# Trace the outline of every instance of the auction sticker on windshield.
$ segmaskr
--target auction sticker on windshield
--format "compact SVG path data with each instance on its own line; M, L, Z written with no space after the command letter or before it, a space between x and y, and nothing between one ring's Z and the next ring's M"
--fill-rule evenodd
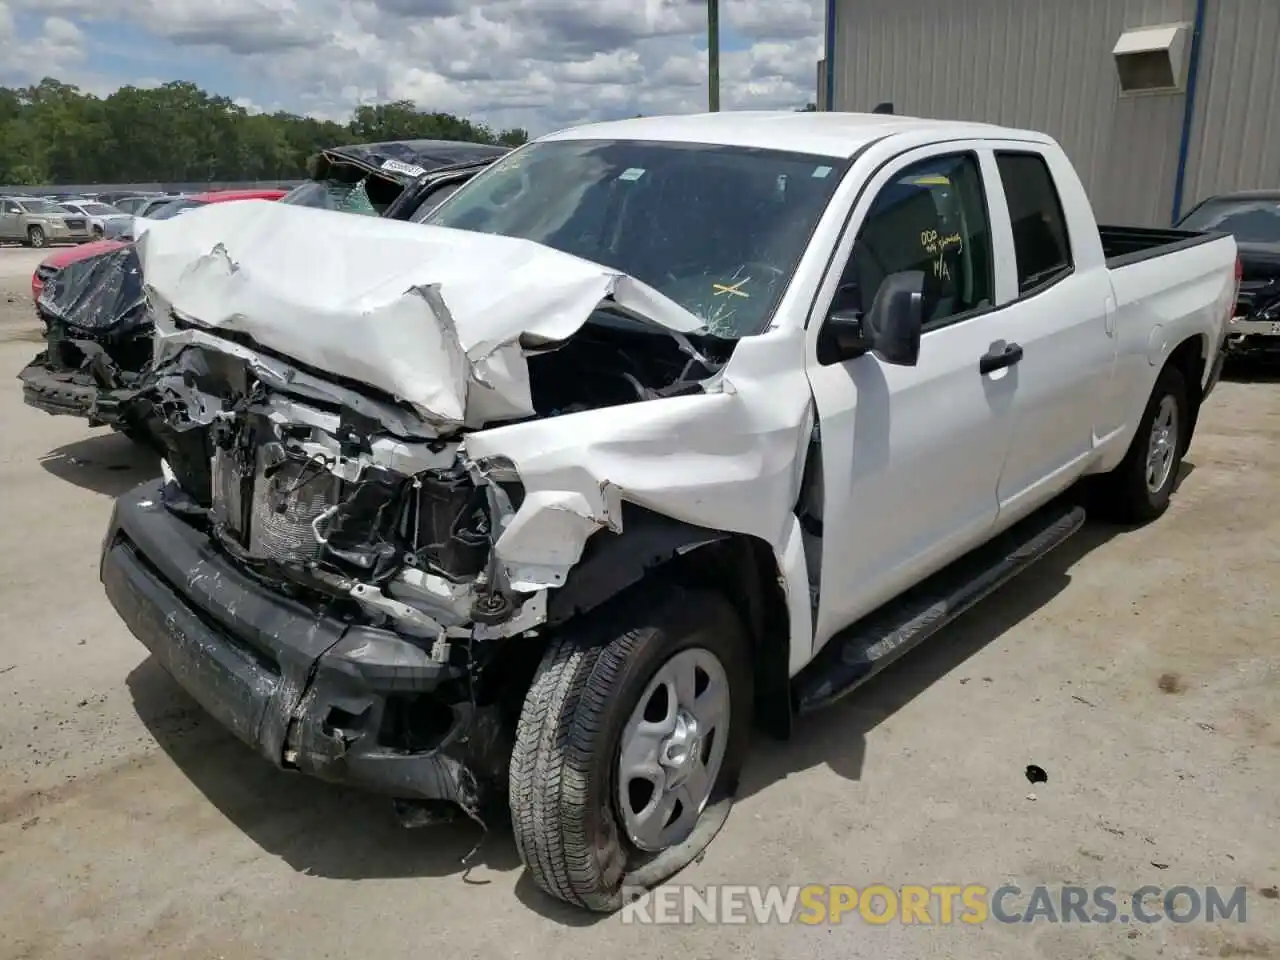
M389 159L382 162L381 169L403 174L407 176L414 177L420 176L426 172L425 168L409 164L393 159Z

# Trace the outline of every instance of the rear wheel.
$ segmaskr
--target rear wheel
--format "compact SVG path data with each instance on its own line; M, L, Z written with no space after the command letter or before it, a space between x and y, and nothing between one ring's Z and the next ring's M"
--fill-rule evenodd
M1154 520L1165 512L1177 482L1183 456L1188 445L1192 421L1186 384L1182 374L1173 367L1166 367L1159 376L1126 457L1115 470L1101 478L1095 493L1094 510L1115 522L1139 524Z
M104 234L103 232L103 228L95 225L91 230L91 239L94 241L98 241L102 240Z
M47 239L44 230L39 226L33 225L28 228L27 235L27 246L34 248L44 248L47 244Z
M521 859L537 885L555 898L596 911L612 911L622 905L624 888L645 889L663 881L690 863L712 840L727 817L745 757L752 704L752 679L748 640L736 612L721 594L664 586L641 588L579 623L550 644L526 697L511 762L510 800L514 831Z

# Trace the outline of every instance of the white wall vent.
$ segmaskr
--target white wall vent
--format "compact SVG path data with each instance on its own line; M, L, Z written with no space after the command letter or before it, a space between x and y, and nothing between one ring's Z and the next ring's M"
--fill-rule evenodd
M1121 95L1129 95L1182 92L1185 88L1190 34L1190 23L1176 23L1130 29L1123 32L1112 50L1119 78Z

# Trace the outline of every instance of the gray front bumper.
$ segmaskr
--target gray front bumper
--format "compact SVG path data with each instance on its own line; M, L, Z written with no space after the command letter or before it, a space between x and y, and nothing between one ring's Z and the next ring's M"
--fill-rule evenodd
M432 749L405 749L384 742L383 720L391 700L429 696L466 682L466 668L433 661L427 652L392 631L362 626L278 594L236 567L204 534L173 515L164 505L163 481L151 481L117 499L103 548L100 575L112 607L182 688L225 728L275 765L331 781L397 797L454 802L475 818L502 788L507 757L496 710L450 699L455 720Z

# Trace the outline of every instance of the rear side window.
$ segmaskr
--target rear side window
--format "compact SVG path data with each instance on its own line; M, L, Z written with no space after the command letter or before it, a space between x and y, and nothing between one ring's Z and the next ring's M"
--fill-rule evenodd
M1019 296L1030 294L1070 273L1073 268L1070 243L1060 198L1045 160L1037 153L996 153L996 160L1009 208L1015 249Z

